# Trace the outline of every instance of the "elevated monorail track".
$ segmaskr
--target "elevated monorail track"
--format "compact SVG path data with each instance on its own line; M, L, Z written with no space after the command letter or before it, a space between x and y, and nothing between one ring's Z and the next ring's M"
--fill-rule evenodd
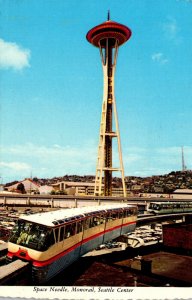
M137 225L153 223L161 222L165 221L174 220L182 219L184 217L188 216L192 216L192 212L182 212L180 213L174 213L155 215L149 214L143 215L138 215L137 221Z
M86 196L54 195L28 195L30 194L20 195L22 194L16 195L0 194L0 206L15 207L39 207L62 208L66 208L86 206L94 205L118 203L122 203L135 204L139 206L146 206L149 202L154 201L158 202L165 201L173 202L181 201L185 202L192 201L192 199L181 199L150 197L117 197L95 196Z

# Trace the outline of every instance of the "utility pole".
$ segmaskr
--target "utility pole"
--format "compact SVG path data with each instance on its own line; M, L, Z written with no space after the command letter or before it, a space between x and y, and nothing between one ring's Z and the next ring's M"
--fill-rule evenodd
M182 171L186 171L187 169L187 168L185 164L184 158L184 154L183 147L182 148Z

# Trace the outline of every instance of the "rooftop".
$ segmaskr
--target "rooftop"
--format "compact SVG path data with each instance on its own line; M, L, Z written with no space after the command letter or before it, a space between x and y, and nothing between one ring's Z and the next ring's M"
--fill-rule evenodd
M93 212L97 212L109 209L127 208L132 206L125 204L114 204L112 205L107 205L93 206L78 208L62 209L54 211L46 212L39 213L30 215L21 215L20 218L27 221L36 223L47 226L55 226L59 224L52 223L60 220L64 221L62 223L66 222L73 218L80 216L82 216L82 217L86 214Z

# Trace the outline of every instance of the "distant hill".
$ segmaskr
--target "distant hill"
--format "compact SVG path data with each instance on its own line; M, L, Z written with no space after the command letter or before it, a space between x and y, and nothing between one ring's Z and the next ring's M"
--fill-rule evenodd
M177 189L192 189L192 170L186 171L173 171L168 174L162 175L158 175L146 177L126 176L125 179L126 184L129 190L136 190L139 192L151 192L151 193L155 192L170 193ZM49 178L41 178L33 177L33 181L40 185L50 185L60 181L64 181L87 182L94 182L96 176L92 175L86 175L82 176L76 175L65 175L57 177ZM113 185L117 187L121 187L121 178L117 177L113 177ZM14 184L19 183L19 181L15 181L4 184L6 188L7 187Z

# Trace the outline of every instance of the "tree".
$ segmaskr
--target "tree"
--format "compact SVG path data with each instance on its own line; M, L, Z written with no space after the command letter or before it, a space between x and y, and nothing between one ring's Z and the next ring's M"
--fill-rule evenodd
M32 180L35 182L38 182L38 178L36 177L35 176Z
M25 188L23 183L19 183L17 186L17 190L21 192L22 194L26 193Z

